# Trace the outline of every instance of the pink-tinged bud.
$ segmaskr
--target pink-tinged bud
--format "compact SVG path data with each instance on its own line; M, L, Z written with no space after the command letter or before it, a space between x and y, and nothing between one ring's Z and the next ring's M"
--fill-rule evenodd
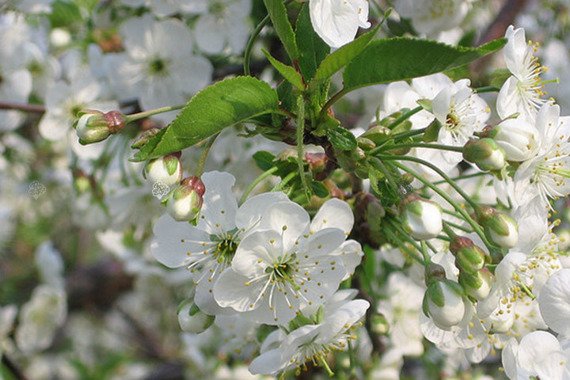
M518 243L518 226L515 220L511 217L490 207L485 206L480 208L477 212L478 221L484 228L485 235L491 242L502 248L512 248Z
M202 312L193 302L185 302L180 308L178 314L178 318L179 324L182 330L189 333L198 334L203 332L213 324L215 318Z
M172 186L179 183L182 177L182 170L180 160L179 161L180 153L172 154L166 156L151 160L145 165L144 172L145 178L152 183L161 183L167 186Z
M506 164L504 151L502 149L493 139L487 138L483 138L478 140L472 139L466 143L463 149L463 158L467 161L476 164L480 169L485 171L496 170L501 170Z
M305 159L309 166L310 170L314 173L318 173L324 171L326 167L328 161L328 157L323 153L306 153L305 155Z
M454 326L458 325L463 319L466 311L465 302L463 295L463 290L459 284L450 280L441 280L437 281L433 281L428 287L424 296L423 303L423 311L426 316L430 317L436 326L444 330L449 330Z
M484 267L487 257L485 253L481 248L474 244L471 239L464 237L456 237L451 241L450 250L455 255L455 264L462 272L474 273L480 270Z
M194 221L197 217L201 209L203 201L203 195L205 191L205 187L200 178L193 176L184 179L177 188L174 189L168 196L166 200L166 206L169 213L176 221Z
M443 227L441 209L437 203L426 200L415 194L410 194L402 201L400 206L403 219L403 226L415 240L425 240L437 237L441 232Z
M81 112L78 120L74 123L74 127L79 138L79 142L84 145L99 142L104 140L110 135L118 132L124 128L125 124L125 120L124 115L117 111L112 111L105 113L98 111L90 110L86 110Z

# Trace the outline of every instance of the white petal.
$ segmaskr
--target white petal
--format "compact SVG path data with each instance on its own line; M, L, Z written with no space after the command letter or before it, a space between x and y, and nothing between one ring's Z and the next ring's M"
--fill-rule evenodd
M239 208L236 215L236 227L247 231L256 226L257 226L262 216L268 208L277 203L283 201L288 201L287 196L282 192L270 192L268 193L263 193L250 198L243 203Z
M232 267L236 272L249 277L254 278L262 274L267 266L271 266L278 261L278 257L283 255L282 239L281 234L273 230L260 230L250 234L243 239L239 245L232 261Z
M558 333L566 336L570 336L570 269L562 269L554 274L546 283L539 294L538 300L541 314L548 327Z
M237 201L231 190L236 180L231 174L223 172L214 171L203 174L201 178L204 184L206 190L203 198L204 200L198 227L203 229L213 234L220 234L235 229L235 217L237 210Z
M259 228L262 229L272 229L283 234L283 246L284 252L290 251L299 237L306 233L308 228L310 219L308 214L302 207L295 203L291 202L281 202L269 208L262 218Z
M220 276L216 282L213 289L214 298L221 307L230 307L237 311L243 312L251 310L251 306L255 301L258 295L261 291L261 285L264 284L259 282L249 285L245 285L250 279L237 273L230 268L227 268Z
M354 222L354 215L349 205L345 201L334 198L325 202L314 217L309 230L313 233L326 228L337 228L342 230L347 236L352 229Z
M167 267L174 268L185 265L194 260L196 255L201 254L207 248L202 243L210 242L209 235L205 232L192 226L188 223L178 222L173 219L166 213L156 221L153 227L154 238L151 244L151 252L155 259Z

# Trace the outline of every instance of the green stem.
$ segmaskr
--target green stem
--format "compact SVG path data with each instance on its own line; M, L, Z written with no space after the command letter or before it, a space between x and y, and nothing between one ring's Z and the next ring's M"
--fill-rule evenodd
M480 227L460 205L456 202L444 191L440 189L436 186L432 184L427 180L412 170L398 162L394 162L394 165L406 172L410 174L416 178L426 186L430 188L444 199L455 208L456 211L460 214L462 218L470 224L473 229L479 236L485 244L490 250L494 249L493 245L489 243L489 242Z
M321 354L319 355L318 356L319 362L320 362L322 366L325 370L327 372L328 376L332 378L334 375L334 373L329 366L327 362L325 357Z
M398 155L382 155L378 158L389 160L404 161L409 161L418 163L427 167L434 171L443 178L446 182L450 184L459 195L464 198L467 203L475 210L479 208L478 204L471 199L450 177L446 175L443 171L433 164L424 160L415 157Z
M488 175L489 173L482 172L478 172L478 173L457 176L452 178L453 181L455 181L472 178ZM436 181L432 183L435 185L441 184L446 182L448 181L443 180L439 180L441 181Z
M323 118L326 113L328 110L330 108L339 100L350 91L344 88L343 88L331 97L326 103L323 107L320 113L320 118Z
M242 196L240 200L240 204L243 204L256 186L268 177L274 174L278 169L277 167L273 167L264 172L259 176L247 187Z
M499 92L500 90L500 89L494 86L484 86L483 87L475 88L473 92L480 93Z
M446 224L447 225L456 229L458 229L464 232L468 233L472 233L473 231L465 227L455 223L447 221L445 221L445 223L444 228Z
M421 242L421 250L424 260L424 261L426 264L430 263L431 259L427 251L427 244L423 239ZM433 249L432 250L433 252Z
M154 115L172 111L182 109L186 104L181 104L183 105L169 106L163 107L147 111L137 113L128 115L125 116L125 120L126 124L138 120L149 117Z
M276 185L271 191L271 192L280 191L298 174L295 172L291 172Z
M425 264L422 258L413 252L408 249L408 247L403 244L397 244L397 242L403 243L401 241L401 240L392 229L393 228L391 225L387 225L389 226L384 227L384 231L390 241L391 238L392 242L391 244L407 252L408 256L412 257L415 260L421 265L425 265ZM421 252L418 246L413 246L419 251L417 252Z
M417 251L421 253L422 251L420 246L416 241L411 238L407 232L403 230L404 229L393 220L388 218L389 219L386 219L391 228L393 229L401 235L401 239L405 240L413 246ZM424 260L421 260L421 258L417 256L415 256L422 265L426 264ZM392 232L393 236L397 239L397 236Z
M424 109L420 106L417 107L408 111L403 114L388 126L387 128L392 130L393 129L414 115Z
M389 150L407 148L412 148L416 147L421 148L433 149L463 153L463 147L450 146L446 145L438 144L433 144L421 142L414 142L412 143L408 143L385 146L373 149L369 154L373 154Z
M199 177L203 174L206 161L210 150L217 137L219 136L219 133L218 133L206 140L205 145L204 143L203 149L200 156L195 173L195 176Z
M305 176L304 163L304 139L305 117L305 105L304 100L302 96L298 96L297 101L297 108L298 112L296 132L297 156L297 161L299 173L301 177L301 183L308 202L310 201L310 195L307 180Z
M458 236L457 235L450 226L451 225L447 222L444 222L443 225L443 229L448 236L452 239L454 239Z
M381 160L372 158L371 162L373 167L381 171L384 175L388 182L393 188L396 192L399 192L399 187L392 174L386 166Z
M404 132L391 136L391 138L384 141L377 146L377 147L370 151L370 155L380 151L380 148L388 144L389 142L403 139L420 135L424 133L427 129L428 128L423 128L421 129Z
M252 33L247 43L245 50L244 57L244 61L243 65L244 73L247 76L251 75L250 62L251 64L251 56L253 48L255 41L261 32L264 27L267 26L270 20L270 15L266 15L256 27Z

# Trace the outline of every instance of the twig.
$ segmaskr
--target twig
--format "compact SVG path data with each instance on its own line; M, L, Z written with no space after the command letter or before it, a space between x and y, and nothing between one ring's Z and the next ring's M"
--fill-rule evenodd
M45 106L41 105L33 104L22 103L8 102L0 102L0 110L14 110L26 112L31 113L38 113L43 114L46 110Z
M518 15L525 7L529 2L529 0L506 0L503 5L497 16L487 29L481 36L477 42L477 46L488 42L497 38L503 37L508 26L512 24ZM491 56L486 56L474 62L471 66L471 72L475 73L480 76L489 62L490 62Z

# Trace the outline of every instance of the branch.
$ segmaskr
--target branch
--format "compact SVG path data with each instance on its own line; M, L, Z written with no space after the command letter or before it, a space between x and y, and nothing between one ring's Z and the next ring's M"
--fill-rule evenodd
M36 113L43 114L46 110L45 106L41 105L33 104L22 103L8 102L0 102L0 110L14 110L26 112L31 113Z
M506 0L503 5L497 16L487 29L481 36L477 42L476 46L486 43L490 41L504 36L505 32L509 25L513 24L519 13L522 12L525 7L531 0ZM491 56L487 56L478 60L471 65L471 71L481 77L481 74L490 61Z

